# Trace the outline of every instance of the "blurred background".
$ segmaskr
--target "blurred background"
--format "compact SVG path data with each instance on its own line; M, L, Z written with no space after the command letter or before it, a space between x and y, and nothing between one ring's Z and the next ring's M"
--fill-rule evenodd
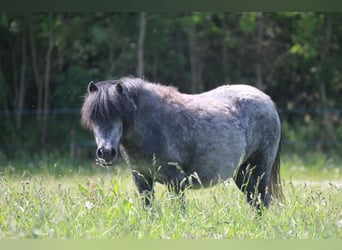
M16 13L0 12L0 159L12 158L25 154L54 152L76 158L94 158L95 146L92 134L80 126L80 108L89 82L118 78L129 75L140 76L150 81L176 86L181 92L196 93L209 90L223 84L245 83L255 86L270 95L277 105L283 123L283 151L297 152L318 151L328 154L333 152L338 153L342 146L342 47L342 13L300 13L288 12L266 13L261 12L235 13L160 13L156 12L150 13Z

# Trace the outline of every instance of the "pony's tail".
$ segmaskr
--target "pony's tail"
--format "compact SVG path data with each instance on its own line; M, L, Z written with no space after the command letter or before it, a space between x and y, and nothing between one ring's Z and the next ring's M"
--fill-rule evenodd
M284 195L282 189L281 181L280 176L280 143L281 145L280 141L279 144L275 160L272 167L270 177L270 181L268 186L268 190L269 196L271 199L277 199L282 202L284 202Z

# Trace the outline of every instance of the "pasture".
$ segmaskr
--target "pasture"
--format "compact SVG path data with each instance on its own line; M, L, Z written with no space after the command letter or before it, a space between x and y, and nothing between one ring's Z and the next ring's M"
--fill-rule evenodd
M99 168L90 162L80 162L54 155L25 158L15 161L5 160L0 163L0 239L38 238L51 239L166 239L342 239L342 167L339 156L329 157L321 153L307 153L305 155L283 154L282 159L281 174L283 189L286 199L285 203L273 202L269 209L259 218L255 210L245 202L245 197L231 180L210 188L195 190L186 190L186 207L183 211L178 201L168 192L166 186L156 185L156 198L153 204L153 209L144 209L127 167L123 162L109 169Z

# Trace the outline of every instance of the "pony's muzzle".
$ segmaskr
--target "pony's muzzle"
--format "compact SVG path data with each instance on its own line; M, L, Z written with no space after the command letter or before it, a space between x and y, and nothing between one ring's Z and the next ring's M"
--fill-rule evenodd
M99 147L101 148L98 148L96 153L98 158L103 160L107 163L111 163L116 158L117 154L117 152L113 147L109 148Z

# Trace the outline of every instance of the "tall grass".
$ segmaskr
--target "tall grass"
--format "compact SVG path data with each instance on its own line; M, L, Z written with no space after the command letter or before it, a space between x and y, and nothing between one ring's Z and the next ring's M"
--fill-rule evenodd
M334 160L322 159L323 155L316 155L316 164L327 169L325 175L318 176L320 167L311 164L310 159L304 159L293 156L283 157L283 178L286 201L282 203L274 201L270 208L264 212L262 217L258 217L256 211L245 202L245 198L231 180L207 189L187 190L185 209L182 209L180 202L171 195L164 186L157 184L156 189L156 196L151 209L143 207L128 170L121 168L115 170L97 169L82 164L76 167L72 166L73 162L61 159L53 161L46 159L29 162L8 162L1 167L0 184L0 238L45 238L60 239L71 238L110 239L115 238L164 239L197 238L224 239L294 238L309 239L342 238L342 186L336 185L342 181L341 167ZM324 180L333 183L324 186L304 184L312 178L317 181ZM33 166L23 167L29 163Z

